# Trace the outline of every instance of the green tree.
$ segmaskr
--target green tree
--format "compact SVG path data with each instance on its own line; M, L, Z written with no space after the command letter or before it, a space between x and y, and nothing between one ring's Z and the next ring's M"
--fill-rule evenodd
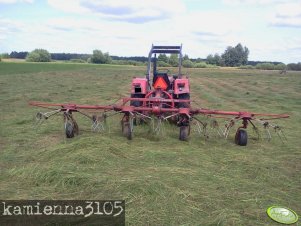
M104 52L105 63L108 64L112 63L112 59L107 51L105 54Z
M189 57L186 53L183 58L183 61L188 60L189 60Z
M275 70L275 65L271 63L259 63L256 65L256 69L269 70Z
M47 50L43 49L36 49L26 55L26 61L31 62L50 62L51 60L51 56L49 52Z
M159 61L163 62L168 63L168 56L167 58L166 54L160 54L158 57L158 61Z
M284 63L280 63L280 64L275 65L275 69L278 70L286 70L287 68L287 67Z
M194 66L194 64L191 60L187 59L182 62L183 67L188 68L193 68Z
M214 64L214 58L212 54L209 54L206 59L206 63L210 64Z
M171 66L167 63L163 61L157 61L157 66L160 67L169 67Z
M297 63L291 63L287 65L288 70L290 70L301 71L301 62Z
M214 56L211 54L207 56L206 61L208 64L217 65L221 65L221 56L220 58L219 54L216 53Z
M178 55L176 54L171 54L168 61L169 64L174 67L177 67L179 63L178 60L179 62L178 57Z
M112 62L112 60L110 56L109 57L109 53L105 53L103 54L101 50L93 50L93 54L91 58L91 63L102 64L107 64Z
M248 60L249 51L247 47L243 47L240 43L234 47L229 46L221 56L222 60L226 66L236 66L247 65L245 64L249 61Z
M2 53L1 55L0 53L0 58L5 59L11 58L10 57L8 53Z
M195 67L198 68L207 68L210 66L205 62L199 62L195 64Z

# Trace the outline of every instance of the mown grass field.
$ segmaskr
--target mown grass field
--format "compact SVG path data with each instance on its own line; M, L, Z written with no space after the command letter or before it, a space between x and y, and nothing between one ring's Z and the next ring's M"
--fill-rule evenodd
M66 102L86 104L109 104L123 96L129 96L131 77L136 76L144 76L145 67L42 63L16 63L0 62L0 199L126 199L126 224L131 225L279 225L267 217L265 210L271 205L283 205L291 208L301 215L301 142L300 137L301 127L301 73L289 72L285 75L280 75L278 71L241 70L233 69L184 69L191 79L192 99L196 101L195 106L227 110L246 110L258 112L287 113L291 115L290 119L278 120L277 124L283 127L288 140L284 144L273 134L273 140L269 142L263 138L259 142L250 137L247 147L236 146L233 141L235 129L231 131L230 137L226 140L214 134L206 141L193 131L188 142L178 141L178 129L165 125L163 134L159 136L151 135L148 127L135 128L135 138L130 142L120 134L119 115L109 119L110 130L103 133L91 133L91 123L78 114L77 118L81 131L79 136L69 140L64 137L62 117L55 117L48 120L36 130L33 126L33 117L40 109L29 106L27 101ZM249 134L253 135L250 127Z

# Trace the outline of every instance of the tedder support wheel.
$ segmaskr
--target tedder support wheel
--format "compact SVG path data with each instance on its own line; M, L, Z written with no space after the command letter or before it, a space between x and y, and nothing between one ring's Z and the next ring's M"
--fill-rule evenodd
M73 122L67 121L65 125L65 133L67 138L73 138L74 136L75 129L73 124L71 123Z
M248 134L247 136L247 131L242 129L238 129L240 130L237 130L235 137L235 143L238 145L242 146L246 146L247 144Z
M187 140L190 133L190 127L189 125L187 126L181 126L180 129L179 140L184 141L186 141Z
M132 130L129 122L123 122L122 125L122 132L125 137L127 137L128 140L132 140Z

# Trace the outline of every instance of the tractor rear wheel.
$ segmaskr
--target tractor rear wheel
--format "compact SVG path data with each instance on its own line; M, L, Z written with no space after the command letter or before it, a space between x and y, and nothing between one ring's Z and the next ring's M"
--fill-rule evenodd
M129 122L123 122L122 125L122 132L125 137L129 140L132 140L132 129Z
M130 102L130 106L139 107L143 105L143 101L133 100ZM131 98L144 98L145 96L145 94L131 94Z
M183 94L179 94L178 99L181 100L190 100L190 95L189 93L185 93ZM186 102L180 102L179 104L178 102L178 107L181 108L189 108L190 106L190 104Z
M235 137L235 143L238 145L242 146L246 146L247 144L248 137L247 132L246 130L240 129L238 130L237 131Z
M181 126L180 129L179 140L184 141L186 141L187 140L190 133L190 127L189 125L187 126Z
M72 122L68 121L65 123L65 130L66 138L73 138L74 136L75 128Z

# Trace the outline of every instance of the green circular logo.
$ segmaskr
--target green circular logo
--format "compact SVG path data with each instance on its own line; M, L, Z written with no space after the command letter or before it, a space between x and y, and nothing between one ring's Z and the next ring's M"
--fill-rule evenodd
M272 206L267 209L267 213L270 218L277 222L284 224L292 224L297 222L298 220L298 215L292 210L288 208L279 206Z

